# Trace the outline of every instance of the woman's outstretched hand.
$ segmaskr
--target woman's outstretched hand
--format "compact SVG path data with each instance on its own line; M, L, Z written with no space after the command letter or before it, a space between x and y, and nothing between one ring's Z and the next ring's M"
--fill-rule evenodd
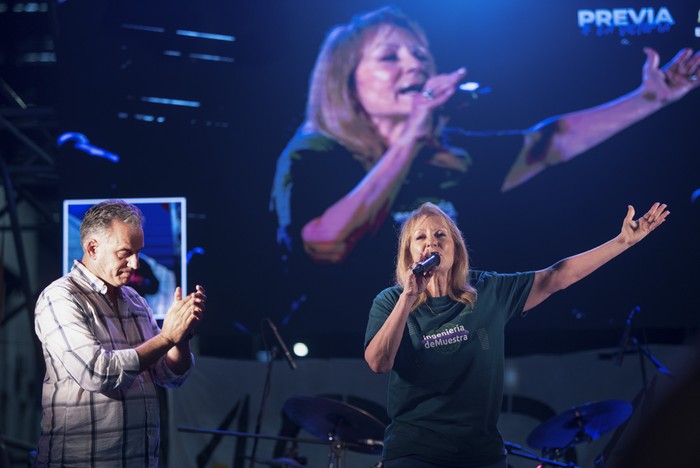
M631 245L635 244L640 241L656 228L663 224L670 213L667 209L667 205L662 203L656 202L651 207L641 218L634 220L635 210L633 206L628 205L628 211L623 223L620 235L621 240L625 243Z

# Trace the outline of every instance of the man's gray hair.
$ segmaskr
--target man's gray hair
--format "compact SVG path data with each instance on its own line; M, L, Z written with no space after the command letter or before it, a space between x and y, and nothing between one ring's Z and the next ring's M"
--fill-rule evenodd
M91 207L86 213L81 223L80 230L80 235L81 245L84 247L87 240L96 235L105 233L110 231L114 221L118 221L132 226L141 228L146 220L141 211L137 206L122 200L108 200L99 203Z

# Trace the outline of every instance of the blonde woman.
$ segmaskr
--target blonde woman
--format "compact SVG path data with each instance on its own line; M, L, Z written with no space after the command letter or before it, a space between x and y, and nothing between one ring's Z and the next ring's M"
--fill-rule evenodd
M371 308L365 339L365 359L373 372L390 373L387 408L391 422L385 433L383 468L506 468L504 444L497 426L503 391L504 349L504 327L509 319L518 314L524 314L554 294L583 278L640 241L665 221L669 213L665 204L655 203L643 217L634 220L634 209L630 205L619 234L609 241L586 252L564 259L545 269L521 273L507 274L471 270L465 241L452 219L435 205L428 202L411 214L403 224L399 239L395 286L385 289L375 299ZM413 270L415 265L433 254L439 255L439 264L418 275Z

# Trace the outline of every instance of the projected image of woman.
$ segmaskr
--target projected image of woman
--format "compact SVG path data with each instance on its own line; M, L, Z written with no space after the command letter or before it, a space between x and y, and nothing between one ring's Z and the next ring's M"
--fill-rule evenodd
M395 7L386 7L356 17L332 30L321 47L310 81L305 121L278 159L270 206L277 216L277 242L285 251L283 255L288 263L326 265L354 263L355 275L367 271L374 254L389 255L398 224L422 202L431 201L455 219L460 205L460 185L471 164L467 151L443 144L440 110L453 96L457 86L467 77L465 68L438 74L423 29ZM502 183L502 190L513 189L549 167L570 160L629 126L684 96L699 85L696 75L700 61L700 54L684 48L663 68L659 68L659 54L647 48L642 83L638 89L610 103L548 119L522 131L522 145ZM330 268L325 268L323 281L343 281ZM302 291L298 297L308 301L314 299Z

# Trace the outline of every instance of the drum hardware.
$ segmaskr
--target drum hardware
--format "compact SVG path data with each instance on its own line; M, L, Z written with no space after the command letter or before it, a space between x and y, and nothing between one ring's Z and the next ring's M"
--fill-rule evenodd
M547 420L534 429L527 438L527 443L530 447L542 450L543 456L556 460L569 448L584 442L590 442L596 439L601 435L616 428L626 421L632 413L632 406L629 402L622 400L606 400L587 403L572 408Z
M369 450L368 445L361 441L356 443L337 440L326 440L306 438L300 438L270 435L242 432L213 429L200 428L188 426L178 426L177 430L181 432L209 434L266 440L272 440L317 445L325 445L330 446L331 453L337 452L339 459L343 450L347 449L359 452L364 452ZM286 466L293 467L297 466L290 463L284 464L281 460L293 460L297 465L302 466L298 461L285 457L282 457L269 460L254 460L254 463L266 464L269 466ZM328 468L340 468L340 464L331 464ZM279 465L270 465L270 463L276 463Z
M288 399L284 405L284 411L292 421L319 439L330 442L329 468L341 468L345 449L357 452L373 454L381 453L383 446L383 439L385 424L369 413L359 408L337 400L321 397L298 396Z
M504 442L504 445L508 454L519 457L539 462L543 467L548 465L569 468L580 468L579 466L571 462L561 462L543 457L539 457L533 453L519 445L508 442Z

